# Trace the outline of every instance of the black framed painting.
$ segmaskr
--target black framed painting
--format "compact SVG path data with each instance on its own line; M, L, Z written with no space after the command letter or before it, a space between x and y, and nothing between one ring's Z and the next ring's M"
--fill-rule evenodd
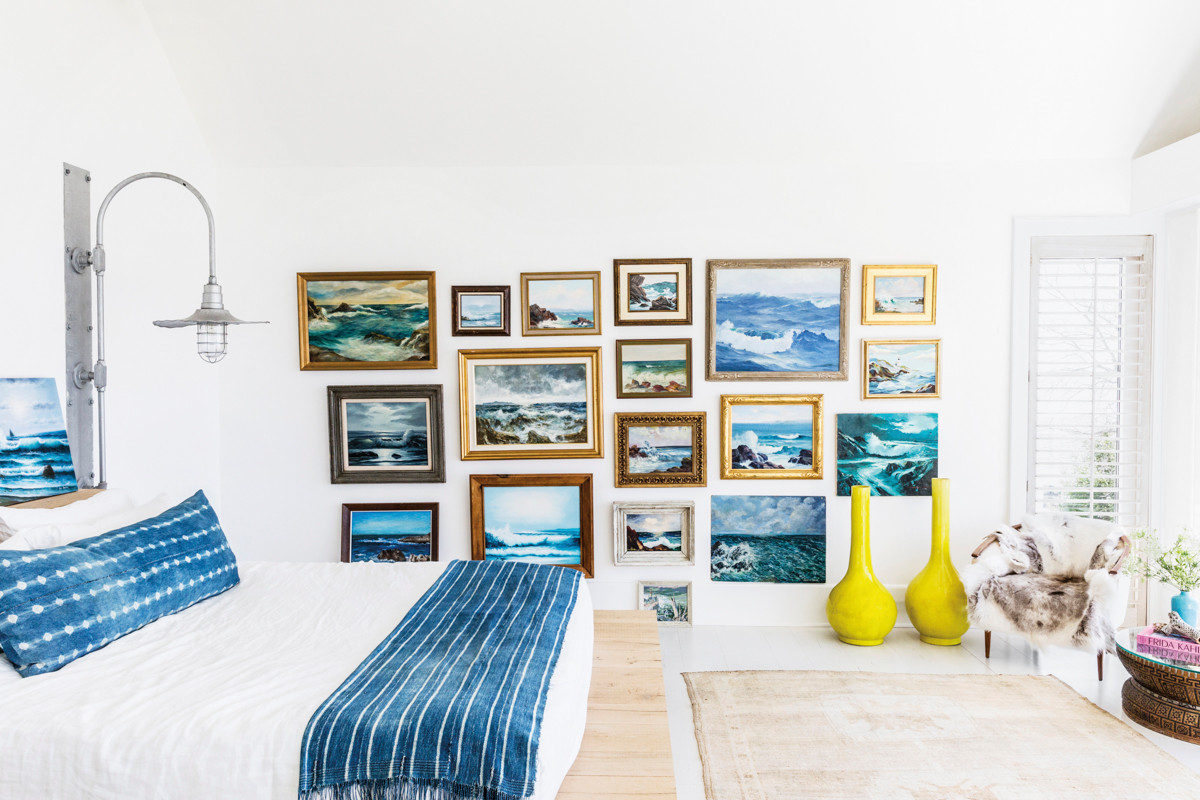
M408 385L386 386L328 386L331 483L404 483L445 482L443 391L441 385Z

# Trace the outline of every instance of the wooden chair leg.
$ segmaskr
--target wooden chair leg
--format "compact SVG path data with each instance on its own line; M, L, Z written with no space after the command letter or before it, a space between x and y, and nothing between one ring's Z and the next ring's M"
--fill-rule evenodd
M984 631L985 654L985 658L990 658L991 638L992 633L988 630Z
M1102 650L1101 652L1097 654L1097 661L1098 681L1103 681L1104 653Z

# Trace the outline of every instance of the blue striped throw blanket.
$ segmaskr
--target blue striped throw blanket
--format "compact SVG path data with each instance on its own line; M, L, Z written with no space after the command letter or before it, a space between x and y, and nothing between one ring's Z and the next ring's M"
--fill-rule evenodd
M532 795L536 774L536 754L548 689L579 589L580 573L572 569L510 561L454 561L406 615L403 620L315 712L302 739L299 797L303 800L515 800Z

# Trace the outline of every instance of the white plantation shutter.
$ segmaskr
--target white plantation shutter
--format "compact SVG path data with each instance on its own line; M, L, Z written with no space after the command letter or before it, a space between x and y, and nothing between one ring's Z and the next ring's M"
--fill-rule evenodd
M1026 508L1035 512L1058 511L1111 520L1129 527L1146 527L1149 513L1151 328L1153 291L1152 236L1116 236L1112 237L1034 237L1032 250L1029 397L1029 459Z

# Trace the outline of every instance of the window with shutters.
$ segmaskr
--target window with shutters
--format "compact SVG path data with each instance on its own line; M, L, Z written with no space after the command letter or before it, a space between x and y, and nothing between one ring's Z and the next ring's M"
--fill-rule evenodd
M1030 313L1029 428L1027 508L1034 512L1057 511L1111 520L1132 528L1147 526L1149 513L1151 328L1153 295L1152 236L1116 236L1112 237L1034 237L1032 244Z

